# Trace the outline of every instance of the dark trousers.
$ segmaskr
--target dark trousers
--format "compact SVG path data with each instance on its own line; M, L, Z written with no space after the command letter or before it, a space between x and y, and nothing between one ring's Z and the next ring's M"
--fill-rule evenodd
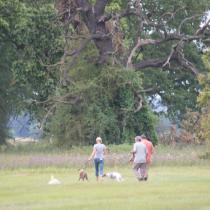
M136 177L138 180L142 180L142 179L146 178L147 174L147 167L146 163L134 163L133 168L134 173Z

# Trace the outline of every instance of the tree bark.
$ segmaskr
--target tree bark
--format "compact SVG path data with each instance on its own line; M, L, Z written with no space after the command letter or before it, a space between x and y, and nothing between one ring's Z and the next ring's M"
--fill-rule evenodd
M201 16L199 15L193 15L192 17L188 17L181 21L180 25L170 33L167 29L167 18L165 22L161 18L164 18L168 14L166 11L165 15L162 15L159 21L153 20L143 13L145 13L142 7L141 1L136 1L140 7L131 9L129 6L129 1L126 9L117 13L105 14L105 8L110 0L97 0L94 5L88 0L57 0L61 2L60 7L66 9L60 14L65 14L64 19L67 18L73 23L74 20L71 15L80 14L81 20L84 23L88 30L89 34L87 35L87 39L92 40L99 52L98 62L97 63L101 64L108 63L111 56L115 53L113 43L114 38L113 31L107 28L106 22L110 20L119 22L120 18L128 16L136 16L140 18L140 22L139 29L137 26L137 30L140 30L138 36L141 37L141 33L143 33L145 27L151 28L151 30L156 30L159 35L157 39L153 39L145 37L143 39L139 39L137 43L133 48L127 59L126 58L120 59L127 61L126 65L124 62L125 67L134 69L139 70L150 67L153 68L160 67L164 68L166 65L170 65L170 61L174 61L185 68L190 70L193 74L197 74L197 70L192 63L185 58L183 52L184 45L191 42L195 40L200 40L205 38L204 32L208 27L210 20L204 25L198 29L195 33L191 35L183 34L181 29L186 22L194 19ZM141 62L132 64L132 59L136 51L141 48L150 45L154 45L154 46L166 43L170 41L172 49L169 55L165 57L153 59L143 60ZM169 20L173 18L176 13L180 10L180 8L173 13L169 13ZM68 11L75 10L68 15L65 10L68 10L70 3L73 5ZM179 49L173 49L174 41L177 41L176 46L179 45ZM182 46L178 44L182 42ZM78 53L78 50L74 51ZM62 19L64 22L66 21Z
M107 28L106 27L105 22L101 21L100 22L98 21L101 16L104 12L106 4L107 4L108 0L98 0L94 6L91 5L88 0L76 0L76 4L82 15L82 18L87 27L90 34L93 35L99 35L97 36L93 36L93 40L99 52L99 57L98 62L100 63L104 63L108 62L109 55L113 53L113 49L112 38L109 34L109 32Z

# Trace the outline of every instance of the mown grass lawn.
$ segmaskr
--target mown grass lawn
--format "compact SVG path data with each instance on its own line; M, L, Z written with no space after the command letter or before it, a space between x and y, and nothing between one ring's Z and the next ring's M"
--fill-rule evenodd
M101 183L97 183L94 178L93 169L88 169L88 173L90 178L89 182L77 182L78 174L77 169L55 168L3 170L0 171L0 209L3 210L59 210L119 210L155 210L185 209L194 210L210 210L210 166L195 166L179 167L165 166L163 167L159 166L157 167L152 167L150 171L150 176L148 182L138 182L134 177L132 171L129 167L117 169L124 175L125 180L121 183L117 183L110 180L105 180ZM47 184L51 174L62 181L62 185L52 186Z

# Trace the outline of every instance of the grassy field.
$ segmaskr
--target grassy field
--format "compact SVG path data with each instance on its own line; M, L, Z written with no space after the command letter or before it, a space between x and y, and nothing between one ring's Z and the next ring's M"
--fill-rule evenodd
M209 150L205 145L186 145L166 146L160 145L156 146L149 178L148 182L138 182L135 178L128 162L129 155L132 145L109 145L110 152L106 157L106 171L110 171L117 170L123 174L125 181L121 183L117 183L106 179L100 183L95 182L94 171L90 162L87 169L90 178L89 182L78 182L78 169L83 166L91 151L93 146L72 148L71 150L67 150L46 146L42 144L34 144L30 145L19 145L8 150L1 150L0 157L0 210L99 210L180 210L210 210L210 160L199 158ZM63 183L57 186L51 186L47 184L52 174Z
M130 166L117 168L124 176L125 180L121 183L116 183L107 179L100 183L96 183L92 168L88 168L88 173L90 178L89 182L78 182L78 172L76 168L59 168L55 167L37 168L31 169L27 168L23 169L8 169L0 170L0 209L3 210L89 210L152 210L167 210L178 209L182 210L186 209L193 210L210 210L210 166L155 166L151 168L148 182L138 182L134 177ZM52 186L47 184L51 174L61 180L62 184L57 186ZM114 170L113 168L107 170Z

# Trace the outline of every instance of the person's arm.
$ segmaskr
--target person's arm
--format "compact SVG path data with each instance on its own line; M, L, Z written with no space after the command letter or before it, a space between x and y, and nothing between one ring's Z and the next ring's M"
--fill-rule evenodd
M92 152L89 158L88 157L89 162L94 156L96 152L96 151L95 147L94 147Z
M136 144L134 144L132 152L134 155L136 152Z
M133 150L131 152L131 156L129 160L130 162L134 161L136 150L136 145L134 143Z
M152 143L152 155L154 152L154 145Z

